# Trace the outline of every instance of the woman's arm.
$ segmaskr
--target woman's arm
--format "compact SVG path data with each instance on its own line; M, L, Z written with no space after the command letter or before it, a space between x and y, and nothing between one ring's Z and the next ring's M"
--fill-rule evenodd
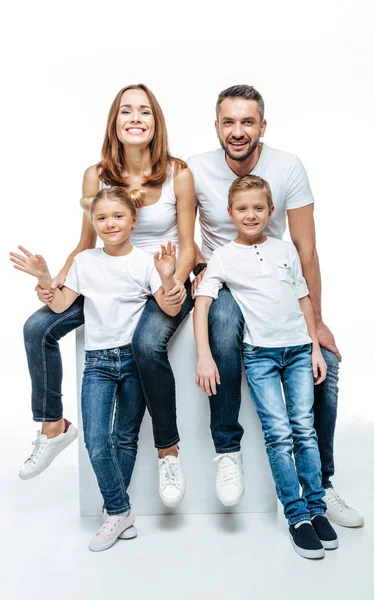
M319 384L325 380L327 371L327 366L321 352L317 334L313 308L309 296L305 296L299 300L300 307L304 315L309 335L312 340L312 361L313 373L315 381L315 385Z
M174 190L177 202L177 221L178 231L179 253L174 277L176 284L168 295L169 299L178 304L185 299L184 283L189 276L194 265L195 258L194 237L195 212L194 201L194 186L191 171L187 168L179 170L174 178Z
M176 265L176 249L175 245L168 241L167 246L161 245L161 253L157 252L154 256L154 264L161 280L162 286L154 295L158 304L163 311L170 316L175 316L181 311L181 301L177 305L175 301L168 298L168 294L175 286L175 280L173 276Z
M210 396L216 394L216 385L220 383L219 371L212 356L209 343L208 326L208 315L210 307L214 299L206 296L198 296L196 300L193 314L194 332L196 342L198 358L195 382L203 391Z

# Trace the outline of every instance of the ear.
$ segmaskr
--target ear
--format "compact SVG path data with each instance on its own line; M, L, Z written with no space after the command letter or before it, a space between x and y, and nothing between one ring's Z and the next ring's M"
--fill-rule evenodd
M215 128L217 136L219 136L219 124L217 120L215 120Z
M272 215L274 211L274 206L272 206L269 210L268 217L270 218Z
M260 135L260 137L263 137L265 134L266 129L267 125L267 122L264 118L261 124Z
M232 209L228 206L227 209L229 216L230 220L233 221Z
M132 217L132 222L131 229L133 229L136 225L138 221L138 215Z

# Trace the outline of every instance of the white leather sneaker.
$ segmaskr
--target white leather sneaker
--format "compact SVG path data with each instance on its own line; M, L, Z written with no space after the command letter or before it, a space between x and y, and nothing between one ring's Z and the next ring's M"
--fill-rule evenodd
M325 514L327 518L336 524L346 527L359 527L364 525L364 518L355 510L349 507L341 497L337 493L333 487L325 489L326 494L324 500L327 506L327 510Z
M137 528L133 525L131 525L131 526L123 531L118 537L120 539L132 539L138 536ZM108 516L106 509L103 509L101 515L101 519L103 524L107 520Z
M116 515L109 515L104 523L92 538L89 544L89 549L94 552L103 551L110 548L116 541L121 533L132 526L135 520L135 516L131 509L129 511Z
M178 457L168 455L158 460L159 472L159 494L164 505L171 508L174 508L178 506L184 497L186 484L185 483L185 478L181 467L179 455Z
M75 440L78 434L77 430L69 421L65 420L65 431L59 435L53 438L46 438L48 437L37 430L36 439L33 443L34 448L31 454L19 471L20 478L24 480L30 479L38 475L46 469L58 454Z
M219 499L224 506L232 506L237 504L243 496L245 489L243 479L242 456L241 452L232 453L220 454L213 461L218 463L218 467L216 481L216 492Z

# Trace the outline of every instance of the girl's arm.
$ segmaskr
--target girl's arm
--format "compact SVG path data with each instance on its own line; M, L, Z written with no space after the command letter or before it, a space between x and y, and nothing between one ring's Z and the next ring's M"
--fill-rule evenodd
M163 311L170 316L175 316L181 311L181 301L177 305L174 301L171 303L166 295L175 287L175 281L173 275L176 263L176 249L175 245L168 241L167 246L161 245L161 253L157 252L154 256L154 263L161 280L162 288L155 293L154 296L158 304Z
M197 296L193 314L194 328L194 332L197 348L198 358L195 382L203 391L210 396L216 394L216 384L220 384L220 378L218 369L212 356L209 343L208 328L208 315L210 307L214 299L206 296Z
M40 286L44 288L48 288L51 282L51 278L47 264L44 258L40 255L36 254L34 255L24 247L19 246L19 249L23 252L24 256L11 252L11 260L14 264L14 268L29 274L37 278ZM72 305L79 294L64 286L62 290L58 289L55 290L53 298L48 304L53 311L57 313L63 312Z
M174 178L174 190L177 202L177 221L178 231L179 253L176 267L176 271L174 275L175 284L168 294L168 298L171 303L179 304L184 301L186 294L184 284L191 272L195 261L194 235L195 215L194 197L195 198L193 179L191 172L188 168L179 170Z
M309 335L312 340L312 361L313 373L316 386L325 380L327 371L327 366L320 349L317 333L313 309L309 296L305 296L299 300L300 307L304 315Z

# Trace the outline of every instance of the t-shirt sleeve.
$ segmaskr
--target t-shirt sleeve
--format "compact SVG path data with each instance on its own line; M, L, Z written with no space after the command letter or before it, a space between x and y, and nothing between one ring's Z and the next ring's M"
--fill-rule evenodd
M219 292L223 285L224 280L222 264L215 252L214 251L210 260L209 260L206 272L202 280L198 286L196 291L195 296L207 296L212 298L217 299Z
M78 266L76 258L74 258L73 262L68 272L64 286L79 294L80 294L79 283L78 270Z
M304 277L302 271L300 259L297 251L294 245L291 246L292 266L292 275L295 288L296 295L298 299L300 299L309 295L309 291Z
M149 286L151 291L153 295L157 292L162 285L162 283L159 275L153 263L150 268L149 279ZM152 264L153 262L153 256L152 258Z
M294 163L289 172L287 183L286 198L286 209L288 210L302 207L314 203L314 200L306 171L301 161L298 157L294 157Z

